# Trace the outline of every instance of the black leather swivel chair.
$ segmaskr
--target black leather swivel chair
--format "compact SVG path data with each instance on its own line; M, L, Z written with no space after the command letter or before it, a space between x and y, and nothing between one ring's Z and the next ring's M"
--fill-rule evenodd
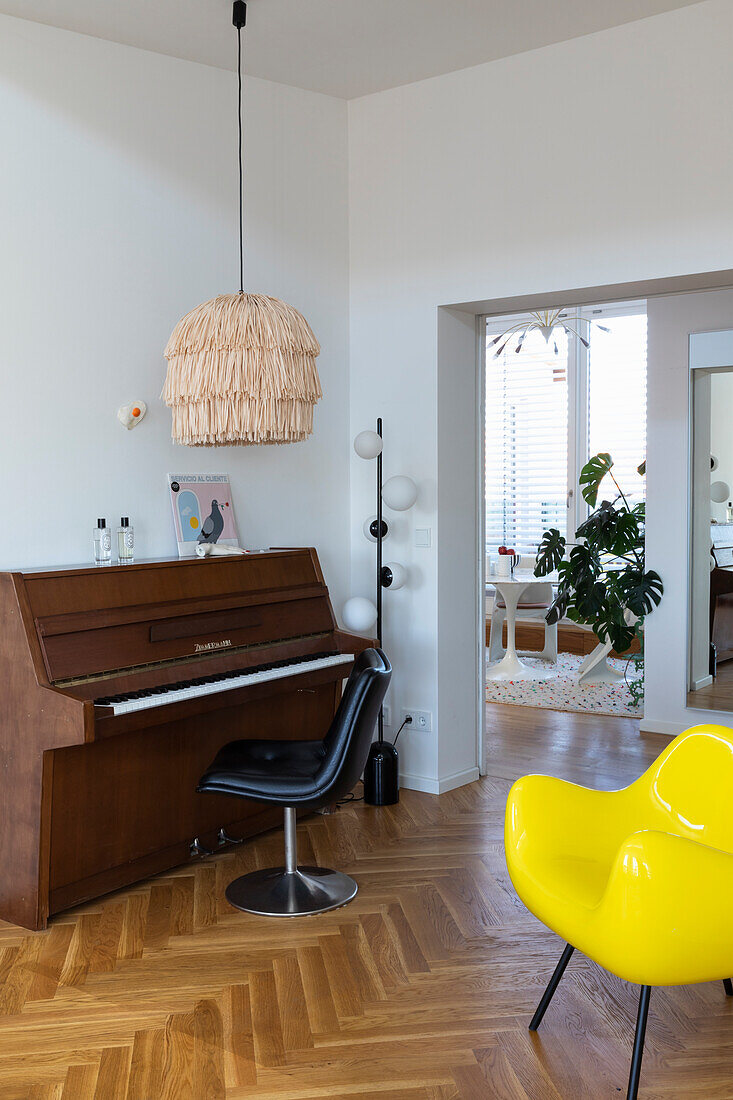
M381 649L364 649L355 662L332 724L322 741L248 740L233 741L222 748L200 781L198 791L234 795L284 807L285 841L285 866L255 871L232 881L225 891L230 904L244 911L271 916L294 916L318 913L343 905L355 896L358 884L350 877L338 871L316 867L297 867L296 808L313 809L338 801L353 789L365 766L377 717L391 678L391 665Z

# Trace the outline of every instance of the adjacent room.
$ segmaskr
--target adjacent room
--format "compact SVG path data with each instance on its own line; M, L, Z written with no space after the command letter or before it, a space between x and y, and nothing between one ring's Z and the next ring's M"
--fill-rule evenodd
M545 310L486 320L484 465L486 546L487 701L635 717L643 717L642 629L617 653L611 639L595 634L593 626L613 611L614 589L607 586L608 577L623 578L623 570L635 570L644 553L643 513L645 497L647 334L646 301L580 307L571 311ZM592 608L565 605L554 558L555 545L571 550L577 541L590 543L604 557L597 583L606 584L609 598L594 599ZM628 515L629 540L617 546L617 527ZM595 504L609 503L596 525L589 499L595 494ZM604 463L598 487L592 479L594 460Z
M0 0L0 296L0 375L6 413L0 444L8 522L0 562L0 1100L664 1100L729 1100L733 1095L733 810L733 221L730 215L733 6L726 0L471 0L456 6L429 0L125 0Z

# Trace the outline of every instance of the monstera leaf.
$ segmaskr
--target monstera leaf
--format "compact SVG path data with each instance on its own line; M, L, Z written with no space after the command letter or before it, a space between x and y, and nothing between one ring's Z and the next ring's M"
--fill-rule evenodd
M576 532L577 537L586 539L590 543L596 545L604 552L616 556L623 556L634 550L640 542L642 519L636 512L616 508L612 502L604 500L596 511L591 514L579 527Z
M535 576L544 577L556 570L559 578L556 596L546 615L546 621L551 625L563 618L592 627L599 638L611 644L618 653L626 652L636 636L642 638L643 620L660 602L663 592L663 584L657 572L645 570L645 507L643 502L631 504L620 489L616 498L597 503L601 483L614 465L611 455L604 452L593 456L582 470L579 481L584 499L593 510L576 531L577 543L567 552L566 540L557 528L547 530L538 549ZM626 623L626 614L630 611L636 619L633 626ZM638 472L643 475L645 468L643 463Z
M614 465L613 460L610 454L602 452L591 458L582 469L579 478L579 483L584 500L592 507L596 506L598 493L601 482Z
M640 618L649 613L660 603L663 592L663 583L659 574L652 570L644 572L640 569L630 569L625 571L620 580L620 588L627 607Z
M567 615L570 601L572 597L572 590L569 585L564 585L561 583L558 588L556 596L545 617L546 622L550 625L554 625Z
M618 510L616 514L616 521L611 531L608 548L613 555L620 556L625 555L637 548L641 541L643 545L643 532L641 528L642 521L638 515L633 512Z
M603 567L596 549L591 543L586 542L573 547L569 557L567 575L568 581L576 589L587 588L596 582L603 571Z
M557 528L550 528L544 535L537 552L534 576L543 577L555 571L563 560L566 547L566 540Z
M597 541L606 542L607 533L612 531L617 521L617 513L612 503L604 500L596 511L592 512L588 517L576 530L576 537Z
M627 624L624 617L623 609L616 605L611 604L605 607L603 611L593 622L593 628L597 636L603 641L610 641L616 653L623 653L629 648L636 634L636 628Z
M607 599L606 585L600 580L595 582L576 587L574 601L577 612L582 622L595 621L603 613Z

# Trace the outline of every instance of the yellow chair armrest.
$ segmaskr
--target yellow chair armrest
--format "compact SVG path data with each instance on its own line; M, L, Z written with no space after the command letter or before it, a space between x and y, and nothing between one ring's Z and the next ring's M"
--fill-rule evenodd
M733 855L676 835L648 829L630 834L619 848L603 897L588 926L588 943L579 946L604 966L630 981L652 985L685 984L733 976Z
M528 846L535 850L562 851L568 847L568 838L582 839L596 833L599 827L604 829L611 811L611 801L617 797L617 792L598 791L552 777L537 774L526 776L515 782L508 795L505 819L505 839L508 859L512 853Z

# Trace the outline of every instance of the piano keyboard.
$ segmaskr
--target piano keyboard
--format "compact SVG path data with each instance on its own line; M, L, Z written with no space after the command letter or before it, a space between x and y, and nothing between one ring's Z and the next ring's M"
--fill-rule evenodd
M115 715L128 713L210 695L235 689L334 666L352 664L354 659L353 653L316 654L311 657L294 659L181 682L150 689L96 699L95 706L112 707Z

